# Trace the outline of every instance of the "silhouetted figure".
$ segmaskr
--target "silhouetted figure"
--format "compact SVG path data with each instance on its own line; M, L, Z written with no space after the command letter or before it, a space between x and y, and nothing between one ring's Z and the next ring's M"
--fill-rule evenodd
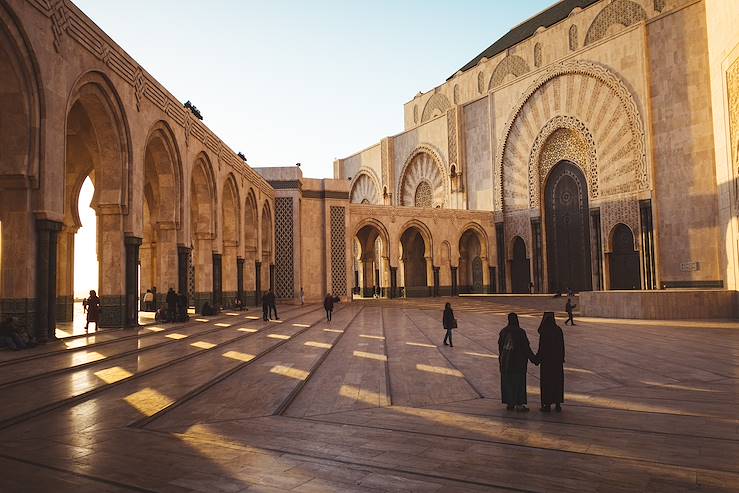
M211 316L215 314L215 310L211 304L207 301L203 303L203 304L200 311L200 314L204 316Z
M157 294L157 290L156 286L152 286L151 290L153 295L153 305L152 309L155 311L157 310L158 306Z
M537 360L530 347L529 341L525 331L520 327L517 315L509 312L508 319L508 325L501 330L498 343L499 351L499 360L501 379L501 386L502 402L507 405L507 409L525 412L529 410L527 406L526 375L528 361L537 364Z
M270 300L269 302L269 292L264 292L262 298L263 320L267 322L270 318L269 317Z
M177 305L177 295L171 286L166 295L167 312L170 323L175 321Z
M87 312L85 330L88 333L90 322L94 323L96 331L98 330L101 307L100 306L100 300L95 290L89 290L89 297L83 301L83 308Z
M536 357L540 364L541 411L550 412L551 404L555 404L557 412L561 411L561 404L564 400L564 371L563 366L565 358L565 347L562 329L556 324L554 312L545 312L538 330L540 335L538 351Z
M305 297L303 287L300 287L300 301L301 305L304 305L305 299Z
M326 297L324 298L324 302L323 302L326 313L327 321L331 322L332 318L332 314L334 306L334 298L331 293L327 293Z
M177 313L176 322L183 322L188 321L189 317L187 313L188 305L189 305L187 296L183 293L179 293L177 296Z
M242 301L239 297L236 297L234 300L233 304L233 308L237 310L242 311L246 308L245 307Z
M442 319L443 327L445 330L445 335L443 340L443 344L453 347L452 336L452 330L457 328L457 322L454 315L450 302L446 302L444 310Z
M574 308L578 305L572 303L572 299L568 298L565 308L568 315L568 319L565 321L565 325L568 325L568 321L571 326L577 325L574 322L573 316L573 312Z
M154 311L154 296L153 292L149 289L148 288L143 298L144 304L144 310L148 312Z
M268 304L270 318L272 318L272 314L274 314L274 319L276 320L280 320L280 319L277 313L276 302L276 297L273 291L271 289L268 293L269 299L269 306Z

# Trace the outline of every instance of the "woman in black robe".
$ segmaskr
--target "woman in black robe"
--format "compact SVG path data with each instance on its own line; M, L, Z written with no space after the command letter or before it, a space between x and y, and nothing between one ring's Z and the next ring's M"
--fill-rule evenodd
M445 336L443 340L443 344L453 347L452 336L452 330L457 327L457 323L450 303L447 302L443 312L442 323L445 330Z
M526 381L527 365L529 360L533 363L538 364L536 358L531 349L529 341L525 331L520 327L517 315L509 312L508 319L508 325L501 330L498 343L499 349L499 360L501 379L501 388L502 402L507 405L507 410L515 410L521 412L528 412L527 401Z
M545 312L538 330L540 335L538 352L536 356L540 363L541 412L550 412L553 403L557 412L561 412L561 404L564 400L564 371L563 366L565 359L565 347L562 329L556 323L553 312Z

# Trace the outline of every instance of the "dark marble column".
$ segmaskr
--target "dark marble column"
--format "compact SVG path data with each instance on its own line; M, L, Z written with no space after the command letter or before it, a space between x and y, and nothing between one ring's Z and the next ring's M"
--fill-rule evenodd
M496 293L496 267L492 266L489 266L489 280L488 293Z
M178 245L177 249L178 261L178 293L188 294L189 276L189 268L191 256L191 248Z
M440 294L440 267L434 265L433 270L433 284L434 282L433 291L433 296L437 298Z
M62 223L48 220L36 220L37 238L36 275L36 321L35 334L38 341L43 343L55 339L56 317L56 282L57 236L62 227Z
M237 266L237 297L241 300L243 304L246 304L246 300L244 298L244 269L245 259L238 256L236 260Z
M458 286L458 267L452 266L451 266L451 295L456 297L459 293Z
M275 268L274 264L270 264L269 267L269 287L270 291L274 291L274 282Z
M213 295L214 309L219 310L222 303L222 255L217 253L213 253Z
M396 298L397 296L397 267L390 266L390 271L390 298Z
M255 305L257 306L261 304L262 297L261 278L261 262L257 260L255 263Z
M124 241L126 254L125 267L126 318L125 323L126 327L138 327L138 312L139 308L138 303L138 267L140 262L139 255L139 249L142 242L142 238L134 236L125 236Z

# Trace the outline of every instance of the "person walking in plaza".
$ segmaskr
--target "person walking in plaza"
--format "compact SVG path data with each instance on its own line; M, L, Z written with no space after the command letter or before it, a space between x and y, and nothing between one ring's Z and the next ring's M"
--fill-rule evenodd
M269 309L270 305L269 296L269 292L264 292L262 298L262 299L263 320L266 321L270 320L269 315Z
M332 294L331 293L327 293L326 297L324 298L324 302L323 302L326 313L327 321L331 322L332 318L332 314L334 306L334 298Z
M508 410L515 410L519 412L525 412L529 411L527 404L526 377L528 360L537 365L539 363L532 351L526 332L521 327L516 313L508 313L508 324L500 331L498 344L499 350L499 365L501 377L501 390L502 402L506 404Z
M83 307L87 314L86 319L85 332L89 331L89 325L91 322L95 324L95 330L97 331L99 327L99 321L101 308L100 305L100 300L95 290L89 290L89 297L83 300Z
M273 291L271 289L268 293L269 299L269 306L268 304L270 318L272 318L272 314L274 313L274 319L276 320L280 320L280 319L277 313L276 302L276 297Z
M540 365L540 384L541 412L550 412L553 403L557 412L561 412L561 405L564 400L564 371L563 366L565 359L565 344L562 330L557 324L553 312L545 312L539 327L539 345L536 357Z
M174 322L176 320L177 298L177 294L171 286L167 291L166 298L167 310L168 318L170 322Z
M578 305L572 303L572 298L568 297L565 308L568 315L568 319L565 321L565 325L568 325L568 321L571 326L577 325L574 322L573 316L573 312L574 308Z
M443 328L445 329L445 335L443 340L443 344L453 347L452 336L452 330L457 328L457 320L455 319L453 311L449 302L447 302L444 309L442 319Z
M144 304L144 310L148 312L154 311L154 296L153 292L149 289L148 288L143 298Z

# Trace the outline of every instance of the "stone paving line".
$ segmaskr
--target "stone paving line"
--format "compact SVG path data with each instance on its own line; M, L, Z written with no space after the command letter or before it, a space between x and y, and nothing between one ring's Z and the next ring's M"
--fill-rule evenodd
M98 343L59 352L47 353L42 366L35 358L31 360L16 361L8 368L4 368L0 374L0 389L12 385L92 365L102 360L109 361L131 354L139 354L144 351L158 348L177 343L181 334L190 337L200 337L219 330L225 326L232 326L238 319L240 324L244 324L243 317L255 323L262 321L261 317L235 314L213 318L195 318L192 322L181 325L170 326L164 324L154 325L142 329L142 334L119 338L101 343L105 348L100 348ZM284 314L288 315L296 310L285 310Z
M592 324L584 320L574 327L564 327L567 347L565 408L563 414L508 413L499 401L497 351L497 336L506 314L487 301L459 310L454 349L442 346L441 308L436 301L373 302L339 306L331 333L320 309L295 318L297 324L272 324L249 337L184 360L1 430L0 464L18 464L18 475L57 478L61 490L110 491L127 487L141 491L463 491L662 491L672 493L703 491L739 491L739 420L736 413L739 387L735 350L739 335L731 330L666 329L648 325ZM540 311L531 310L521 318L535 351ZM529 365L529 397L532 409L538 402L538 367ZM161 412L199 387L205 390L184 405ZM157 413L162 417L144 428L130 427ZM175 343L140 356L184 348L184 343ZM212 345L219 330L197 338ZM0 490L13 482L0 478Z
M122 383L155 372L172 365L201 355L203 350L226 347L243 339L254 335L257 331L270 326L271 322L265 322L257 329L242 332L233 336L223 329L239 329L253 321L249 320L225 327L212 334L206 347L195 346L187 337L180 338L173 344L140 354L133 354L122 357L115 366L109 367L108 362L103 360L95 363L93 366L74 371L68 374L55 374L34 384L34 392L28 393L25 385L21 384L4 390L12 397L8 404L0 409L0 429L7 427L29 418L78 401ZM309 311L316 312L319 308L313 304ZM13 393L13 387L17 387L15 397ZM293 319L287 317L286 322Z

